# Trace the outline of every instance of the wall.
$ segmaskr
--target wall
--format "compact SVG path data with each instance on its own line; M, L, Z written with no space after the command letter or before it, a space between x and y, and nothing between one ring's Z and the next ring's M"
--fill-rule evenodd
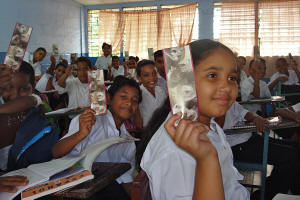
M52 44L57 44L59 48L60 53L86 53L81 49L85 49L85 43L83 35L84 33L83 16L83 6L71 0L1 0L0 13L0 26L2 30L0 40L0 62L4 62L1 58L5 56L16 21L33 27L33 31L27 51L33 52L36 48L41 46L46 48L50 53L52 50Z

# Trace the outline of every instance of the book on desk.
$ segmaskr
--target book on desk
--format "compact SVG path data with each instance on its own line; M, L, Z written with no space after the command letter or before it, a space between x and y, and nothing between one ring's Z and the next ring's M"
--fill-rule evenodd
M249 122L241 121L243 122L239 122L230 129L241 129L250 128L254 128L257 126L253 123L255 122ZM269 117L264 119L266 119L268 123L267 125L270 126L274 126L278 125L281 121L282 120L281 117L275 116L277 117Z
M17 192L15 193L0 192L0 199L12 200L12 199L22 192L21 199L29 200L44 196L76 185L83 182L95 178L91 172L93 163L97 156L106 149L112 145L119 143L131 141L136 139L132 137L128 138L114 137L97 142L86 149L79 155L75 157L71 157L65 156L61 158L52 160L48 162L30 165L29 167L13 171L3 175L4 176L13 176L17 175L26 176L29 181L28 185L22 186L17 187Z

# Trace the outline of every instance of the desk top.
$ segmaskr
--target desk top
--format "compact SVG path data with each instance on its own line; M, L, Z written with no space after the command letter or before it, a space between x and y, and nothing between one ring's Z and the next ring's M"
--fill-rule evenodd
M298 123L298 122L286 119L283 119L280 123L274 126L269 126L268 128L271 130L282 129L289 128L300 127L300 123ZM224 130L225 133L230 134L239 133L256 132L256 127L252 127L250 128L246 128L234 129L230 129Z
M88 198L108 185L117 178L124 173L130 169L131 167L130 163L119 163L99 162L95 162L93 165L92 173L94 174L94 179L87 181L67 190L61 191L53 194L50 196L60 197L73 198L80 199L84 199Z
M87 107L85 108L64 108L49 112L45 113L45 116L48 117L56 117L65 116L74 115L74 116L82 113Z
M285 97L283 96L273 96L270 98L260 98L252 99L248 101L243 101L237 102L240 104L263 104L270 103L281 102L285 101Z

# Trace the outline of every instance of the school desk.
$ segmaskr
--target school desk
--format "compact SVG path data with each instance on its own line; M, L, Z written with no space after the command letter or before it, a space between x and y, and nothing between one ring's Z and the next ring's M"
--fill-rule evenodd
M94 179L91 180L80 184L72 188L49 195L49 196L53 196L61 200L69 198L84 199L91 197L93 194L99 191L104 188L112 182L131 168L131 167L130 163L120 163L100 162L94 162L92 171L94 175Z
M283 119L280 123L274 126L270 126L268 127L263 135L264 139L263 156L262 162L260 163L255 163L247 162L237 161L234 163L237 168L244 171L261 171L261 186L245 184L246 187L256 188L260 187L261 189L261 200L264 200L265 183L267 170L267 162L268 152L269 136L270 130L282 129L287 128L299 127L300 123L291 120ZM256 132L256 128L254 127L250 127L252 128L248 128L230 129L224 130L225 134L238 134L250 132Z
M243 104L261 104L262 111L262 115L264 116L268 116L266 114L266 107L265 105L270 103L271 104L275 106L275 108L277 103L277 107L280 108L280 103L284 102L285 101L285 97L283 96L273 96L269 98L257 98L246 101L239 101L238 103L242 105Z
M240 101L237 103L242 104L262 104L273 103L277 103L285 101L285 97L283 96L273 96L269 98L257 98L246 101Z

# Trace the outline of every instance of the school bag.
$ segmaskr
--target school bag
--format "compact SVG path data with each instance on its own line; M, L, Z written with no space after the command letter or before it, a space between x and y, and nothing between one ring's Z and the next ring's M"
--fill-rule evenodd
M55 125L48 121L45 116L41 112L39 107L34 107L30 109L25 118L21 123L17 131L16 136L9 153L7 169L9 171L27 167L32 164L44 162L48 161L52 159L52 147L57 143L59 138L58 136L59 134Z

